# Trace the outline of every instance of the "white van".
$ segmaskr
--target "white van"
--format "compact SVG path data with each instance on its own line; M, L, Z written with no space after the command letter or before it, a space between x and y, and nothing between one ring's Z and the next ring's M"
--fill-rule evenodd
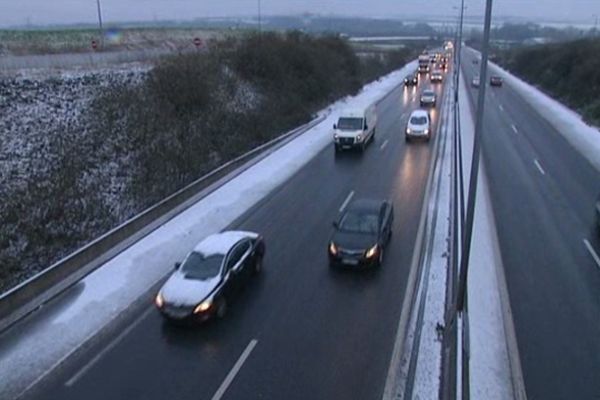
M359 150L363 151L368 143L375 138L377 119L375 106L374 104L364 109L345 110L339 115L338 122L333 125L334 130L333 137L336 151L358 148Z

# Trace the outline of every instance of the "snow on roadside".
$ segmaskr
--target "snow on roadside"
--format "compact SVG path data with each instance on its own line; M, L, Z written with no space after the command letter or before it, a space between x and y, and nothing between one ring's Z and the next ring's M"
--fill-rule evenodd
M446 92L444 115L438 133L441 147L433 181L430 202L428 206L428 216L423 273L421 280L419 294L420 302L425 301L423 312L423 318L419 343L413 344L419 347L412 398L417 399L433 399L438 397L440 388L442 367L442 345L446 300L448 267L449 267L449 239L451 215L450 210L452 190L452 178L450 173L452 162L452 132L453 108L451 104L451 89ZM426 297L422 298L422 290L426 290Z
M494 63L490 63L490 69L502 76L504 81L514 89L528 102L551 124L571 143L571 145L586 157L595 168L600 171L600 130L585 123L580 115L556 100L550 97L538 89L522 80Z
M80 293L56 315L50 315L29 331L22 332L16 340L0 348L0 380L3 384L0 388L0 398L12 398L21 393L38 378L52 369L63 359L73 352L126 309L153 285L171 271L173 263L182 259L197 243L210 234L221 230L256 204L278 186L287 180L327 146L331 145L331 127L337 118L337 112L348 106L357 107L374 102L383 97L401 83L408 72L416 69L416 61L366 86L357 96L346 98L335 103L320 113L328 116L324 121L276 151L127 249L82 280L76 287L81 289Z
M470 257L471 267L469 271L467 288L468 292L470 355L469 361L470 369L470 396L475 399L503 400L513 399L511 368L509 361L497 272L498 268L503 268L496 231L483 161L481 161L478 183L473 232L473 240ZM468 89L462 74L459 94L460 114L463 154L463 168L465 176L465 194L468 190L468 177L470 173L474 132L474 119L468 95Z

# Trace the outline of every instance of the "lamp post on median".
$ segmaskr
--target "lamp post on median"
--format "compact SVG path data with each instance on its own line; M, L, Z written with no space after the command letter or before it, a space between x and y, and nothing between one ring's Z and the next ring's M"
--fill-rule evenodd
M455 48L455 67L456 65L455 72L456 81L455 88L455 102L458 102L459 81L460 75L461 61L462 39L463 30L464 14L464 10L467 8L464 4L464 0L461 0L460 13L457 41ZM457 7L452 7L455 9Z
M97 4L97 11L99 28L100 40L100 48L103 49L104 47L104 35L102 17L101 7L100 0L96 0Z
M258 25L259 37L262 33L262 25L261 0L258 0Z
M489 46L492 6L492 0L486 0L486 5L484 31L482 47L482 55L480 69L480 84L477 102L477 110L473 149L467 204L467 211L462 243L459 275L458 290L456 302L458 311L463 311L466 292L469 262L470 252L472 239L477 183L478 178L481 141L481 137L483 128L483 121L486 89Z

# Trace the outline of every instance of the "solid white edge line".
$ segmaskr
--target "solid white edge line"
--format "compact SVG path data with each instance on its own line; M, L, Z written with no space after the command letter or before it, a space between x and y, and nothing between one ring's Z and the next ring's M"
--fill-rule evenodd
M512 130L516 133L518 133L518 131L517 127L513 124L511 124L511 126Z
M384 150L387 145L389 141L387 138L380 147L380 150Z
M541 165L537 159L534 159L534 163L537 168L542 175L544 175L546 174L544 170Z
M342 212L343 212L354 195L354 191L351 191L346 198L339 209L340 214Z
M67 381L65 382L65 386L70 387L74 384L89 370L106 354L111 350L133 330L153 309L153 307L149 307L146 311L142 313L139 317L120 334L103 349L86 364L74 375Z
M596 263L598 267L599 269L600 267L600 258L590 243L587 239L583 239L584 244Z
M500 110L504 112L505 111L503 106L500 104L499 107Z
M225 378L221 385L212 397L211 400L220 400L223 396L241 368L248 357L258 342L256 339L252 339L247 346L228 374Z
M28 385L14 398L17 400L23 398L31 389L37 385L43 380L59 366L79 350L95 336L97 335L102 328L100 328L87 335L80 343L76 345L69 351L61 357ZM165 278L162 276L154 282L152 286L158 283L161 279Z

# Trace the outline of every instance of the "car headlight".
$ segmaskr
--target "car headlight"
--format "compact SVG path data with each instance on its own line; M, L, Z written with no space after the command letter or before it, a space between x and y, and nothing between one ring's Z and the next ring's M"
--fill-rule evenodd
M366 251L365 256L367 258L371 258L377 254L378 250L378 246L377 244L375 245Z
M362 135L360 134L358 134L356 138L359 142L360 141L362 140Z
M205 300L197 306L194 310L194 314L196 314L204 312L208 310L212 305L212 300Z
M159 292L156 297L155 299L155 303L158 308L162 308L164 304L164 298L162 294L162 293Z
M424 133L427 134L429 134L429 129L425 129Z
M331 255L337 255L338 251L337 246L336 247L335 243L331 242L329 246L329 251Z
M334 138L334 140L338 140L339 136L336 132L333 136Z
M406 131L407 134L410 134L411 133L411 129L407 128Z

